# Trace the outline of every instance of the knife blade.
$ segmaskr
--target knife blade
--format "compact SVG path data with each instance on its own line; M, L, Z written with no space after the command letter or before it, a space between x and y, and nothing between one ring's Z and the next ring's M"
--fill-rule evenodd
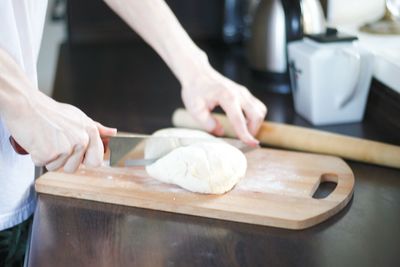
M173 149L178 147L201 142L214 142L218 143L225 142L239 149L244 153L246 153L258 147L252 147L237 139L229 138L207 138L199 137L157 136L138 134L119 134L116 136L110 137L108 147L110 151L110 166L122 166L126 167L141 166L145 166L153 163L168 153ZM160 150L156 151L157 156L152 158L146 157L146 147L155 147ZM161 145L167 144L167 148L162 150Z

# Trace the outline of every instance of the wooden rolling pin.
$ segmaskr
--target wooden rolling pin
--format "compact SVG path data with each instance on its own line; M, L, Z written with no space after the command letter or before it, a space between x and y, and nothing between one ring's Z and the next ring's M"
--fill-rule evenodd
M400 168L400 147L398 146L353 137L300 127L271 122L263 122L257 136L262 144L289 149L338 156L346 159L397 168ZM201 127L191 116L185 109L177 109L173 115L173 125L179 127L201 129ZM213 114L220 122L223 126L226 136L231 137L237 137L226 116L219 114Z

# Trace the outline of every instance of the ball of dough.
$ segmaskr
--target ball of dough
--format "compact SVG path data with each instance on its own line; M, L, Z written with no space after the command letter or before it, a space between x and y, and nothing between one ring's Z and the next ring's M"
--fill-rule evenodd
M146 171L150 176L163 182L175 184L193 192L215 194L221 194L231 190L236 183L245 175L247 164L246 158L242 152L236 148L206 133L197 130L177 129L165 129L155 133L154 136L165 136L186 137L182 140L150 139L150 142L146 146L145 152L146 158L153 158L163 154L161 158L151 165L146 166Z

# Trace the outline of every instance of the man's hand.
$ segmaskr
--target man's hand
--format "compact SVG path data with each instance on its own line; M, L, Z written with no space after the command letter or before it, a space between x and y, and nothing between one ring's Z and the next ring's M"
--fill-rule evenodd
M257 145L258 141L254 137L257 133L265 117L267 110L265 105L251 94L248 89L226 78L210 67L204 71L199 71L196 79L188 83L183 83L182 94L183 101L190 114L202 124L205 129L217 135L223 135L223 129L216 119L211 116L210 112L217 106L221 106L226 113L239 138L246 143L250 145Z
M107 128L92 120L76 107L70 105L57 102L37 90L9 55L0 49L0 116L13 138L31 155L32 159L37 166L44 166L51 171L63 167L66 172L74 172L81 163L90 166L97 166L101 164L103 158L104 150L100 135L110 136L116 134L116 129Z
M13 112L6 112L3 117L5 123L14 139L31 155L32 159L36 166L45 166L50 171L64 167L65 172L74 172L79 166L82 163L88 166L99 166L102 162L104 151L103 145L100 135L115 135L116 130L102 126L102 125L92 120L76 107L70 105L57 102L38 91L37 91L27 104L21 106Z

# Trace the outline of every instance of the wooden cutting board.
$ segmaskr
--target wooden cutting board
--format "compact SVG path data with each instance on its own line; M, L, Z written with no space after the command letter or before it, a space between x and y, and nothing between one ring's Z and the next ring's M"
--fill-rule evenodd
M329 156L260 148L247 153L248 167L246 176L237 184L233 190L223 195L207 195L192 193L173 185L161 183L147 175L143 167L119 168L105 166L98 168L89 168L81 167L75 174L68 174L61 172L49 172L40 177L36 182L36 191L43 193L151 209L247 223L293 229L303 229L322 222L340 211L349 201L353 193L354 181L354 175L346 163L340 158ZM329 196L323 199L316 199L312 197L321 181L330 181L337 182L337 186Z

